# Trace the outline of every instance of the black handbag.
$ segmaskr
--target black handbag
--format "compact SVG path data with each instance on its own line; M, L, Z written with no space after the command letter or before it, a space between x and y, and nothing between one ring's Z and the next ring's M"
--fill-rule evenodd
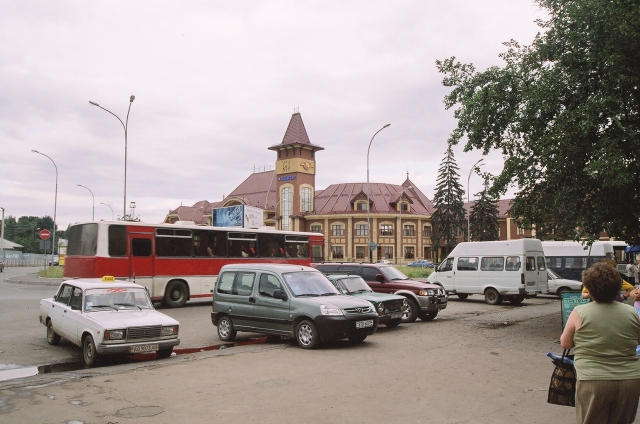
M576 374L573 362L573 355L569 355L569 349L565 349L561 358L552 358L555 368L552 375L548 393L548 403L559 405L575 407L576 378Z

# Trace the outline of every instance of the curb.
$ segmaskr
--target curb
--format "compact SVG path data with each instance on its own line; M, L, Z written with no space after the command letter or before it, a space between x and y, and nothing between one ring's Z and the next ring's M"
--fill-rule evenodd
M35 274L27 274L25 275L9 277L4 279L5 282L15 284L43 285L44 286L58 286L65 278L44 278L40 277Z

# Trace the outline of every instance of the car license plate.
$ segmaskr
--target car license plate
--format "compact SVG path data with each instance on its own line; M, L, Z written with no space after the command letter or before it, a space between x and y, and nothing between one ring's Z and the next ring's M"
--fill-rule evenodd
M390 318L393 319L400 318L404 315L403 314L402 312L400 312L396 313L390 314Z
M529 286L535 286L536 284L536 282L534 281L529 281L531 282L527 282L526 285Z
M356 323L356 327L357 329L371 327L373 326L373 320L367 320L363 321L357 321Z
M130 349L130 353L140 353L157 351L159 347L158 344L150 344L152 345L148 345L132 346Z

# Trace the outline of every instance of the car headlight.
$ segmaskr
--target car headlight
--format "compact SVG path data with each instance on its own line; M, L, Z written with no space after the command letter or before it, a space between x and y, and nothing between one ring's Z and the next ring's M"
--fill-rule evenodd
M162 327L161 330L161 336L168 336L177 335L178 333L178 326L169 326L165 327Z
M104 340L120 340L124 339L125 334L125 330L123 329L119 329L117 330L105 330L104 333Z
M340 316L344 315L342 311L337 307L333 305L327 305L321 304L323 305L320 305L321 314L323 315L334 316Z
M385 306L382 302L377 305L377 309L378 313L384 313L385 309Z

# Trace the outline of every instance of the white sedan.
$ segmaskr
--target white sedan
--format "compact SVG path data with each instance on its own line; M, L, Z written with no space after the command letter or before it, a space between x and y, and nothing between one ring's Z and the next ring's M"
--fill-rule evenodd
M174 347L180 343L178 336L179 328L178 321L154 309L145 287L131 282L115 280L113 276L100 279L78 279L63 281L56 295L52 298L41 300L39 321L47 327L47 340L50 345L57 345L62 337L82 348L85 363L89 366L96 365L103 354L120 354L125 355L139 353L156 352L158 358L165 358L171 355Z
M556 296L562 297L562 291L582 291L582 284L580 281L565 279L562 278L552 270L548 269L548 293L558 295Z

